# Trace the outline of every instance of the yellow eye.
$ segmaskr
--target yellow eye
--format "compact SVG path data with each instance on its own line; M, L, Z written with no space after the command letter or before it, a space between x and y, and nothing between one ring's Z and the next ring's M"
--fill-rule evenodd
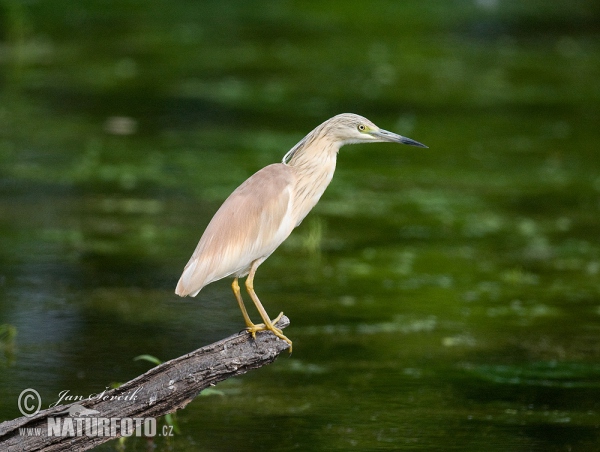
M364 132L366 130L366 126L362 124L359 124L357 128L360 132Z

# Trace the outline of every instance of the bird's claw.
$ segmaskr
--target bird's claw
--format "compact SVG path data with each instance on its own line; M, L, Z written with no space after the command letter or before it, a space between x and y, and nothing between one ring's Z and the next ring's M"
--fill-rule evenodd
M268 328L265 324L261 323L262 324L253 324L253 325L246 328L246 329L252 336L255 340L256 334L257 332L264 331L272 331L274 334L279 335L279 334L283 335L282 331L281 329L274 326L273 327L272 329Z
M280 320L283 315L282 311L275 319L271 321L272 328L270 328L263 323L257 324L252 324L247 326L246 329L252 336L253 339L256 339L256 333L262 331L271 331L274 335L288 343L290 346L289 351L291 355L292 348L292 341L283 334L281 329L274 326Z
M256 332L268 330L270 329L263 323L256 324L250 323L252 324L247 325L246 330L252 334L253 338L255 338L255 336ZM275 319L271 320L271 325L276 325L281 319L284 314L281 311L280 313ZM281 329L274 327L276 329L281 333Z

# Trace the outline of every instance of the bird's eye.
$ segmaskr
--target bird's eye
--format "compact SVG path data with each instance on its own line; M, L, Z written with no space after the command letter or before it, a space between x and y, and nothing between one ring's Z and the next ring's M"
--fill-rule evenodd
M364 132L366 129L365 125L361 124L359 124L357 128L359 132Z

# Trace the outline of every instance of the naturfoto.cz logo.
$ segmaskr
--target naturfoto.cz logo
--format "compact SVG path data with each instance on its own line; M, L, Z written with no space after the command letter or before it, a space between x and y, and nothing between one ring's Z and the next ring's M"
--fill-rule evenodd
M38 436L71 437L81 436L96 437L138 436L153 437L157 435L156 418L128 417L103 417L98 410L88 409L78 403L74 403L63 411L59 411L52 416L47 418L47 428L19 428L20 436ZM87 397L70 395L68 390L59 392L59 399L50 405L50 409L64 401L105 400L136 400L141 387L134 391L115 396L105 395L106 391L98 394L93 394ZM25 417L33 417L40 411L42 400L36 389L29 388L22 391L18 399L18 408ZM173 436L173 427L165 424L158 436Z

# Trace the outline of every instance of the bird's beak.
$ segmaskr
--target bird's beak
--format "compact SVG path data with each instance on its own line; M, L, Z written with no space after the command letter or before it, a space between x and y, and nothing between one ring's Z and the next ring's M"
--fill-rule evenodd
M379 140L389 142L395 142L419 147L428 148L428 146L416 141L406 137L381 129L377 129L370 132L370 134Z

